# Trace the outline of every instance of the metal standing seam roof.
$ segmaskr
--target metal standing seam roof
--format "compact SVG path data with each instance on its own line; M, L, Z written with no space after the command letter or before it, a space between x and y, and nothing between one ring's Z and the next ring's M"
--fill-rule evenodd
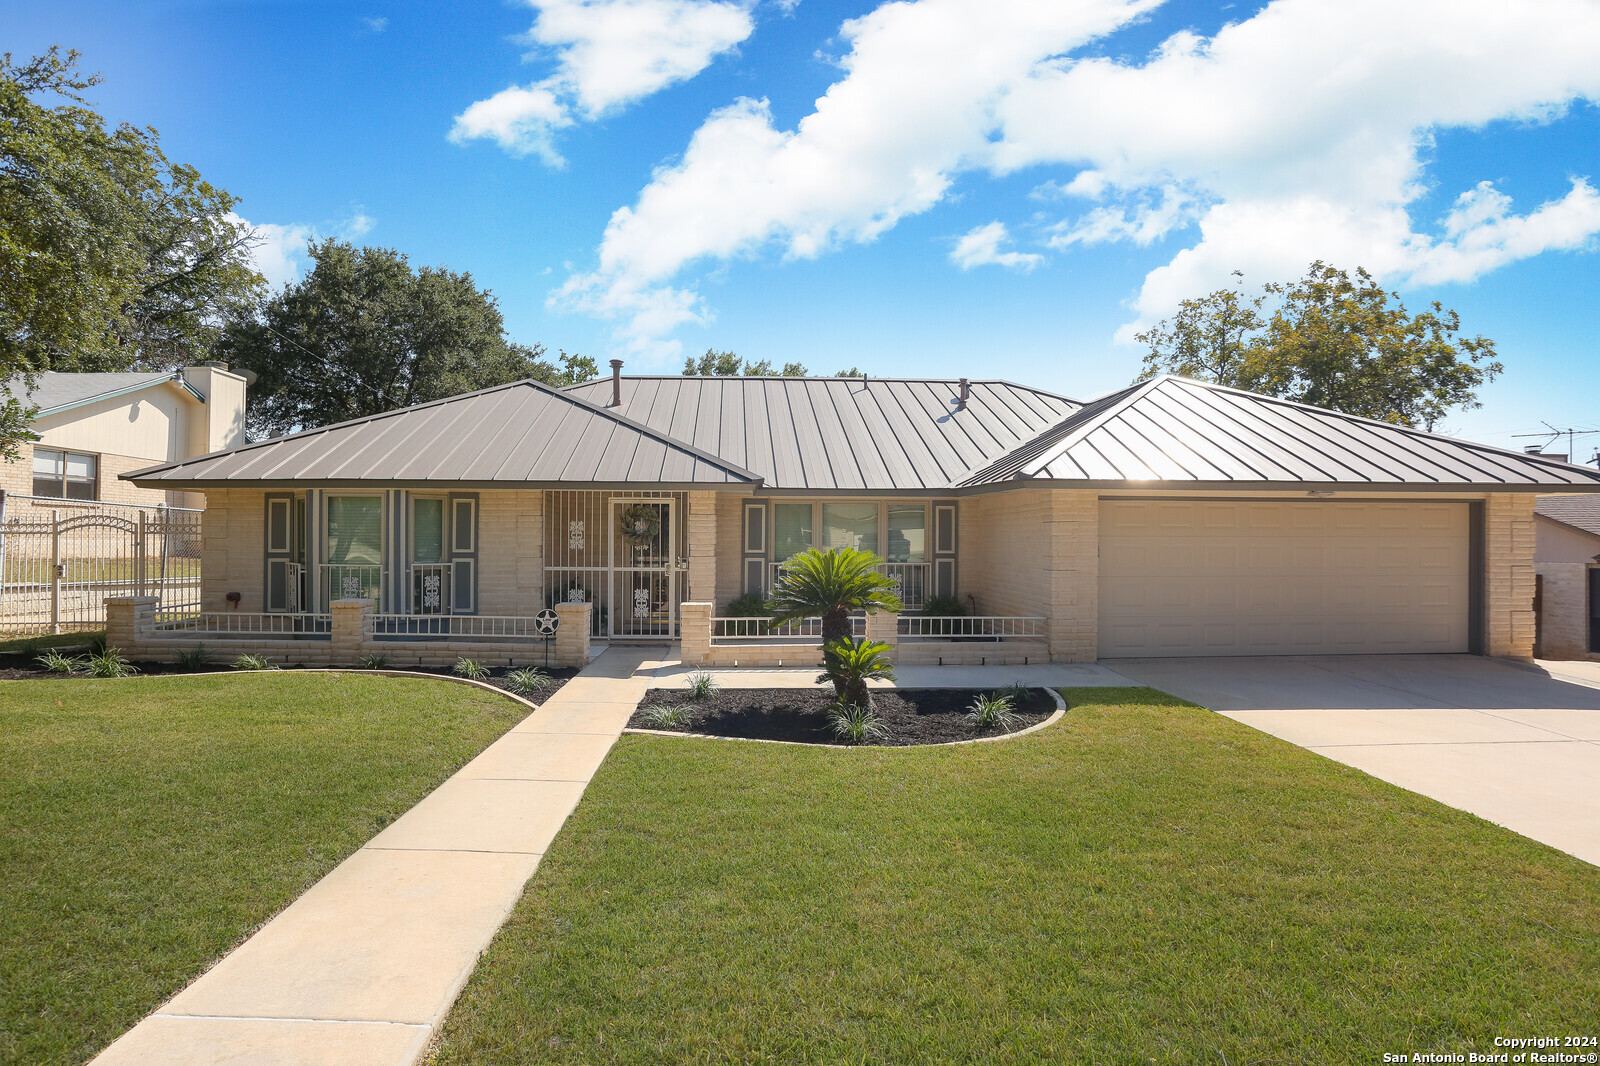
M1097 399L1049 430L961 482L962 487L981 487L1037 478L1087 482L1348 484L1500 487L1565 486L1600 492L1600 471L1184 378L1163 376Z
M124 478L150 484L319 482L580 483L745 484L758 480L749 471L572 396L533 381L522 381L124 474Z
M959 382L952 380L768 377L623 376L621 405L615 410L658 431L758 474L766 489L817 491L945 491L971 472L998 459L1078 409L1080 404L1065 397L999 380L972 380L967 408L957 411ZM564 391L602 405L611 402L612 380L604 378L569 387Z

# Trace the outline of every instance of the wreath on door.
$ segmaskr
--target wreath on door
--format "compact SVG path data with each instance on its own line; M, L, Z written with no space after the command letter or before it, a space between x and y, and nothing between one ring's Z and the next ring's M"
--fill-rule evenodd
M622 511L619 531L627 543L633 548L646 548L654 545L660 530L660 512L656 505L640 503L629 506Z

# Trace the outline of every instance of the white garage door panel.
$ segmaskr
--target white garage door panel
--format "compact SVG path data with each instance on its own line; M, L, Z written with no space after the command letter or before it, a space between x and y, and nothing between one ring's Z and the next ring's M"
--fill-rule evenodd
M1100 656L1245 655L1468 651L1469 509L1462 503L1107 501L1101 503Z

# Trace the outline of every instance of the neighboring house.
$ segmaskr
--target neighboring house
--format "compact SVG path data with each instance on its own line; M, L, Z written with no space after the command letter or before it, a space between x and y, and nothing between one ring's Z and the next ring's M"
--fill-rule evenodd
M781 378L620 377L558 390L526 381L123 475L145 489L206 493L203 610L240 629L256 613L270 632L323 633L338 600L375 599L376 615L360 632L432 639L524 633L524 621L554 603L588 602L594 633L612 640L683 640L686 657L702 661L730 624L709 619L738 595L768 592L785 558L808 547L861 546L881 555L911 610L935 595L959 598L979 618L941 629L966 636L937 657L998 657L1013 635L1055 662L1134 656L1467 652L1528 659L1534 640L1534 505L1537 493L1600 493L1600 472L1176 377L1147 381L1088 403L1003 381ZM919 622L902 618L900 632L915 638Z
M52 507L69 512L91 503L202 507L202 493L138 486L120 476L126 472L238 446L244 442L246 378L217 363L168 372L102 373L41 373L24 402L39 408L30 425L35 440L22 442L18 459L0 464L0 487L9 495L43 497L33 508ZM14 506L7 508L7 517L18 516Z
M1600 496L1551 496L1540 498L1536 508L1535 566L1538 583L1538 646L1536 654L1546 659L1600 659Z

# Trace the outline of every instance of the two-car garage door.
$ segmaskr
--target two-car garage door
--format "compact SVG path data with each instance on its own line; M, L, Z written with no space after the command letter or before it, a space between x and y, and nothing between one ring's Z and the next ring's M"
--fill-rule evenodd
M1470 544L1468 504L1454 502L1103 500L1100 515L1099 653L1102 657L1457 652L1468 651Z

